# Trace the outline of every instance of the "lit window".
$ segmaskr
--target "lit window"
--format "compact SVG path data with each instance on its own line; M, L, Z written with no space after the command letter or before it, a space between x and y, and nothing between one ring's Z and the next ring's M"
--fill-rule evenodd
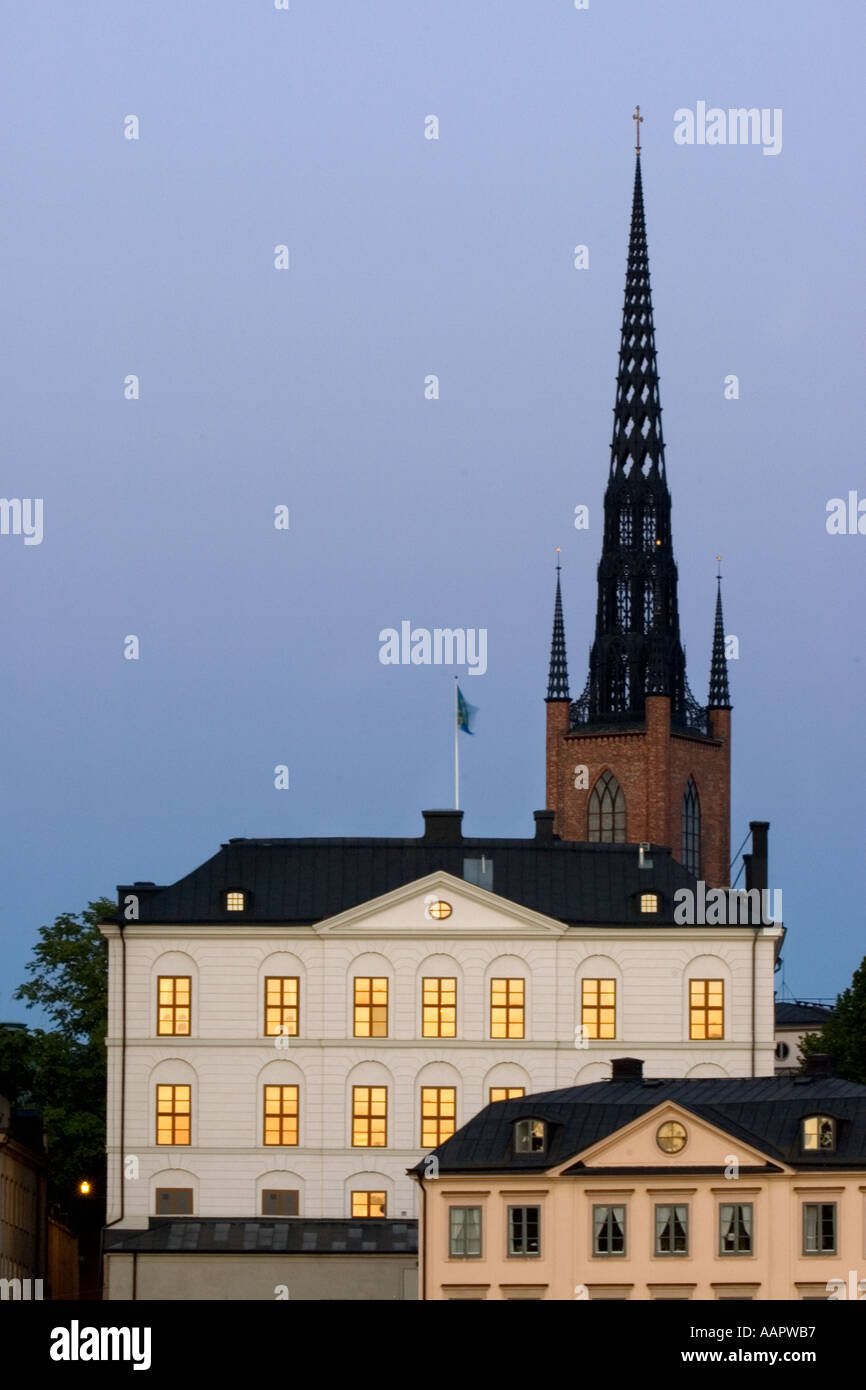
M684 1255L688 1253L688 1207L684 1205L664 1205L655 1206L655 1255Z
M687 1135L685 1127L677 1121L669 1121L662 1124L657 1131L656 1139L659 1148L666 1153L677 1153L686 1145Z
M432 1149L443 1143L454 1134L456 1126L456 1087L421 1087L421 1148Z
M658 895L655 893L644 893L640 895L640 909L641 913L653 914L658 912Z
M481 1206L451 1206L449 1210L449 1250L451 1258L480 1258L482 1251Z
M491 980L491 1011L490 1032L491 1038L524 1038L525 1002L525 981L521 978L498 978Z
M753 1228L753 1205L749 1203L722 1203L719 1210L720 1224L720 1254L751 1254L753 1250L752 1234Z
M803 1203L803 1253L807 1255L818 1253L836 1253L836 1203Z
M616 981L612 979L583 979L581 989L581 1020L584 1039L614 1039L616 1035Z
M156 1188L156 1216L193 1215L193 1190L184 1188Z
M230 891L226 893L226 911L243 911L245 906L245 894L241 891Z
M298 1142L299 1089L297 1085L265 1085L264 1090L264 1144L268 1146L277 1145L297 1146Z
M386 1214L386 1195L384 1191L364 1191L358 1190L351 1193L352 1218L384 1218Z
M157 1035L190 1036L191 977L160 976L158 980L158 1004Z
M516 1122L514 1128L514 1148L516 1153L544 1152L546 1148L546 1126L544 1121L536 1119L525 1119Z
M593 1205L593 1254L597 1256L626 1255L625 1227L625 1205Z
M299 979L295 977L265 977L265 1036L297 1036L299 1024L298 1014L299 1006Z
M352 1147L385 1147L387 1140L387 1088L383 1086L354 1086L353 1091L352 1128Z
M700 1039L719 1039L724 1037L724 982L719 979L692 979L690 983L690 1038L695 1040Z
M525 1088L521 1086L513 1087L491 1087L489 1090L489 1102L492 1103L508 1099L521 1098L525 1095Z
M190 1145L191 1089L188 1084L178 1085L167 1084L156 1086L157 1113L156 1118L156 1145Z
M429 913L430 917L436 920L444 920L451 916L453 910L451 904L445 901L435 901L429 905Z
M590 795L588 806L588 838L590 842L607 842L624 843L626 836L626 807L624 794L617 780L610 771L605 771L597 781Z
M265 1189L262 1193L262 1215L274 1217L291 1216L297 1216L299 1209L299 1190L283 1189Z
M540 1254L540 1206L509 1206L508 1211L508 1256L536 1256Z
M456 1036L456 977L429 977L422 980L422 1037L447 1037L452 1038Z
M388 1035L388 979L380 977L354 977L354 1036L359 1037L383 1037Z
M835 1120L831 1117L823 1115L815 1115L804 1118L802 1125L801 1147L805 1151L834 1151L836 1147Z

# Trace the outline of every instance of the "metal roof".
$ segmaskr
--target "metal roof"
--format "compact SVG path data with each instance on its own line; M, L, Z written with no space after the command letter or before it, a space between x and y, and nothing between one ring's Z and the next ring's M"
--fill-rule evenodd
M150 1218L147 1230L112 1227L104 1229L104 1246L106 1253L221 1253L312 1255L347 1254L417 1254L417 1221L382 1218L360 1219L317 1219L298 1217L266 1219L173 1218Z

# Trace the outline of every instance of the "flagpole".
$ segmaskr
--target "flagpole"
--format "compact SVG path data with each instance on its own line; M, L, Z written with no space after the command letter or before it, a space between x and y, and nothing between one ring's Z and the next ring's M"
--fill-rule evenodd
M459 712L458 699L458 677L455 675L454 696L454 749L455 771L455 810L459 810L459 729L458 716Z

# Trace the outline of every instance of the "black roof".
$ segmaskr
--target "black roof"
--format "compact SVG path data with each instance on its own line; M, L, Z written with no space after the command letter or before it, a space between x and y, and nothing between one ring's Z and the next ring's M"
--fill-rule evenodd
M460 827L462 813L426 812L427 832L419 838L246 838L229 840L213 857L169 887L140 882L118 887L121 904L128 893L139 897L139 921L147 923L241 923L309 924L324 920L441 870L463 879L465 858L486 859L493 865L493 893L565 924L602 923L648 926L673 924L674 892L683 886L695 891L696 878L673 858L669 849L652 846L652 868L638 868L638 845L571 842L552 838L518 839L463 838ZM641 916L636 896L646 891L659 894L659 914ZM244 913L226 911L225 893L239 888L249 896Z
M211 1253L362 1254L417 1254L417 1221L382 1218L360 1219L314 1219L291 1217L276 1219L152 1218L147 1229L104 1228L104 1247L107 1252L170 1253L207 1252Z
M833 1007L826 1006L805 1001L775 1001L775 1022L777 1027L781 1026L824 1025L834 1013Z
M504 1171L546 1171L611 1135L665 1101L671 1100L730 1136L800 1170L866 1169L866 1086L827 1076L777 1076L756 1078L652 1079L598 1082L490 1104L435 1151L441 1172ZM800 1152L800 1122L804 1116L822 1113L837 1119L837 1146L835 1152ZM546 1153L514 1154L512 1146L513 1123L528 1116L549 1122L549 1141ZM580 1163L567 1172L589 1172ZM412 1171L424 1173L424 1159Z

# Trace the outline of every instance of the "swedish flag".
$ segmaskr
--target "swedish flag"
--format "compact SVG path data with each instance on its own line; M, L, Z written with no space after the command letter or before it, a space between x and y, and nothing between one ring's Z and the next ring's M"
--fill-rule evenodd
M457 729L471 735L475 732L471 726L478 709L466 701L458 685L457 690Z

